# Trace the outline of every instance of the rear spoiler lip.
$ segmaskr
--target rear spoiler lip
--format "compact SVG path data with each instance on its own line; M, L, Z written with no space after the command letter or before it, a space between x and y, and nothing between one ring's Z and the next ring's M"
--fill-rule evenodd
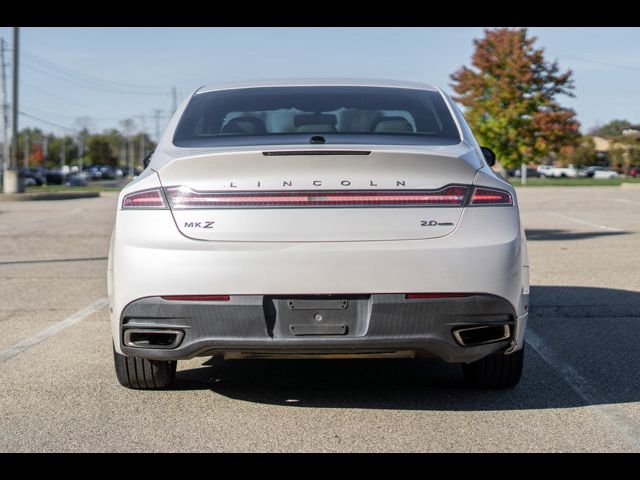
M345 143L311 145L307 143L303 144L294 144L280 143L255 145L235 146L200 147L177 147L172 144L168 145L163 145L156 149L149 165L152 170L159 172L170 165L184 160L229 155L247 154L262 155L266 152L268 157L269 152L302 151L308 152L337 151L367 151L371 154L379 153L383 154L391 153L421 155L420 154L452 158L459 158L469 163L472 168L477 169L483 166L474 160L463 158L476 150L466 142L462 141L454 145L442 145L438 146L399 144Z

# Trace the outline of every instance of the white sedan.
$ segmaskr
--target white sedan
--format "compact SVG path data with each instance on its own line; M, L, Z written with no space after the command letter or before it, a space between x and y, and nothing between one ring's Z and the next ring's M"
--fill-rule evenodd
M610 179L619 177L618 173L614 171L602 169L595 169L592 178L597 179Z
M490 150L479 146L457 105L441 90L429 85L399 82L340 80L298 80L213 86L196 89L177 109L144 172L122 190L109 252L108 285L116 375L122 386L141 389L165 388L174 381L177 361L198 356L220 356L226 358L412 358L430 356L461 364L469 386L491 388L513 387L521 377L529 297L529 267L526 244L514 188L490 169L496 159Z

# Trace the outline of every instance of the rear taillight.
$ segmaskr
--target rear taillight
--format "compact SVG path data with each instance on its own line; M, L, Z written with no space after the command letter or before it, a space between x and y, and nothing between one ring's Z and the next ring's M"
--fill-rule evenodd
M468 188L464 186L452 186L437 190L387 191L303 191L281 192L201 192L192 190L186 187L171 187L165 189L172 209L207 208L249 208L312 207L389 207L456 206L461 207L465 200Z
M470 206L509 206L513 205L513 200L511 194L505 191L485 188L476 187L473 192L473 194L470 202Z
M168 209L163 192L159 187L152 189L134 192L125 196L122 203L122 209Z

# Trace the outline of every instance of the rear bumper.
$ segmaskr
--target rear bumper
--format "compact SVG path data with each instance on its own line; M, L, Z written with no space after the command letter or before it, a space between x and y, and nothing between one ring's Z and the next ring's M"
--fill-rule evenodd
M472 295L467 297L407 300L403 294L373 294L369 295L337 295L329 297L294 296L232 295L227 302L168 301L158 297L147 297L132 302L123 310L118 329L121 352L127 355L160 360L177 360L228 353L285 354L348 354L414 352L418 355L435 356L449 362L471 362L499 350L515 351L522 346L527 315L518 318L509 301L493 295ZM480 325L509 325L509 338L480 345L461 346L452 333L459 328ZM125 332L129 330L172 330L182 333L179 344L170 348L154 348L124 345ZM336 308L336 302L344 302L342 306Z
M455 232L444 237L424 240L329 242L220 242L191 240L179 233L169 210L119 212L111 242L108 279L111 324L114 343L119 353L157 358L187 358L212 352L252 349L256 351L356 349L419 349L450 361L472 361L500 348L508 348L510 343L473 347L459 347L450 333L456 315L505 314L512 315L517 332L523 329L528 303L528 281L525 241L521 235L517 211L512 208L468 208ZM369 298L370 315L345 336L292 336L270 334L264 311L267 299L277 295L284 296L329 294L342 296L364 292ZM135 320L159 329L172 321L185 330L185 337L176 350L133 350L122 346L122 322ZM403 292L464 292L482 294L472 297L430 301L442 307L435 314L418 309L427 307L428 302L405 303ZM160 295L229 294L232 300L225 305L207 303L187 304L179 302L167 304ZM478 308L479 296L501 299L502 306L484 311Z

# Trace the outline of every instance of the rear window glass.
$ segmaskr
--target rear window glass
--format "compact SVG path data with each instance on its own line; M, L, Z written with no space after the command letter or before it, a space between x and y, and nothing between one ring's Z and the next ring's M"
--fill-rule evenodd
M454 144L460 141L458 130L440 93L425 90L375 87L337 87L269 87L234 89L201 93L191 99L177 127L173 142L177 146L191 147L200 146L272 144L279 143L309 143L310 136L321 135L327 139L327 143L365 143Z

